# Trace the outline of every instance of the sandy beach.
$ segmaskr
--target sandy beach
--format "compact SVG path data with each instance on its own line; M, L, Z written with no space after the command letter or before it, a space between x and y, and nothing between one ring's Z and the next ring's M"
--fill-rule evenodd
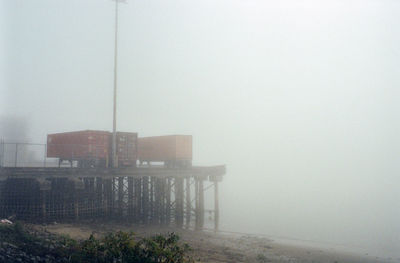
M222 263L223 262L247 262L251 263L270 262L297 262L302 263L323 262L338 263L342 262L363 263L369 263L378 262L389 263L400 262L400 258L386 258L373 256L366 253L358 253L348 250L324 244L311 244L306 242L289 240L279 240L260 236L235 233L228 233L220 232L216 233L209 231L196 231L171 228L149 227L130 225L104 223L92 224L55 224L46 225L34 225L34 227L41 231L47 231L56 234L67 235L76 239L83 239L87 238L92 234L99 236L109 232L121 230L124 231L133 231L139 236L147 236L159 233L177 232L181 237L182 241L188 243L193 249L192 254L196 262Z

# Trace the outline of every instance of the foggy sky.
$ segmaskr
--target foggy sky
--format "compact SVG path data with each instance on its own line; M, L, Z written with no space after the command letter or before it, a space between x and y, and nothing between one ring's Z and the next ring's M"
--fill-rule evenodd
M128 4L120 4L118 100L118 130L137 131L141 136L179 133L194 135L194 164L227 164L228 172L221 186L221 227L225 229L332 242L367 248L377 253L393 253L400 250L399 172L400 140L399 106L400 62L400 2L387 0L307 1L218 0L192 1L128 0ZM1 82L0 115L27 119L31 141L44 142L47 133L84 129L112 129L113 37L114 3L110 1L46 0L1 0Z

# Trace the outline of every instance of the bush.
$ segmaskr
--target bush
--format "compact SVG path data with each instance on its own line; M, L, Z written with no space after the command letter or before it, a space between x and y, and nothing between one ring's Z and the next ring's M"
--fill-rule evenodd
M97 238L92 235L86 240L79 242L66 236L50 236L46 235L46 239L37 235L34 235L25 230L21 224L15 224L11 226L0 226L0 242L8 242L17 246L30 254L43 256L50 255L63 261L73 262L100 263L106 262L165 263L189 263L194 262L191 257L186 254L190 251L190 247L186 244L181 245L179 242L179 236L174 233L166 235L158 235L151 237L137 240L133 232L121 232L111 233L101 238Z
M148 238L144 238L136 242L134 233L118 232L109 234L102 238L96 239L92 234L90 238L80 243L77 248L73 249L75 252L70 259L74 262L120 262L161 263L182 263L193 262L193 260L185 254L191 249L186 243L182 246L178 243L179 239L179 236L173 233L169 234L166 236L158 235Z
M159 235L150 238L146 238L137 243L137 248L138 256L137 260L145 260L142 262L149 263L155 262L170 263L175 263L194 262L191 258L184 256L189 250L190 252L190 248L186 243L182 246L178 245L179 236L173 233L172 233L167 236Z

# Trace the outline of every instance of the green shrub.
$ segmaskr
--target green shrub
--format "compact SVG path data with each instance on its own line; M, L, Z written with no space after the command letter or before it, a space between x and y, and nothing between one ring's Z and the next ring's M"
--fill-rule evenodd
M120 262L161 263L181 263L194 262L189 256L185 255L190 249L187 243L181 246L178 242L179 240L179 236L173 233L166 235L168 236L158 235L148 238L144 238L138 241L136 241L133 233L119 232L109 234L102 238L96 239L92 234L90 238L80 243L79 247L71 257L71 261L76 262Z
M31 234L20 224L15 224L8 226L0 226L0 242L8 242L14 244L32 255L51 255L55 258L61 258L70 262L103 263L109 262L144 263L189 263L194 262L192 258L186 254L190 251L190 247L186 244L180 244L178 235L171 233L167 235L158 235L151 237L137 240L133 232L121 232L111 233L101 238L97 238L92 235L87 239L79 242L66 236L56 236L52 235L45 238Z
M257 261L260 263L264 263L271 262L266 256L262 254L258 254L257 257Z
M173 233L166 236L158 235L150 238L146 238L137 243L138 260L144 260L141 262L150 263L154 262L171 263L175 263L194 262L190 257L185 256L190 249L190 248L186 243L182 246L178 245L179 236Z

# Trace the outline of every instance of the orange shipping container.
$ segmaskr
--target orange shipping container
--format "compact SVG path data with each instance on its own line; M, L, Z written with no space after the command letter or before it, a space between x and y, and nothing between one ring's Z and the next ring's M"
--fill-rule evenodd
M192 135L168 135L170 136L165 136L143 137L138 139L138 157L141 162L179 162L186 161L186 163L190 163L192 159Z

